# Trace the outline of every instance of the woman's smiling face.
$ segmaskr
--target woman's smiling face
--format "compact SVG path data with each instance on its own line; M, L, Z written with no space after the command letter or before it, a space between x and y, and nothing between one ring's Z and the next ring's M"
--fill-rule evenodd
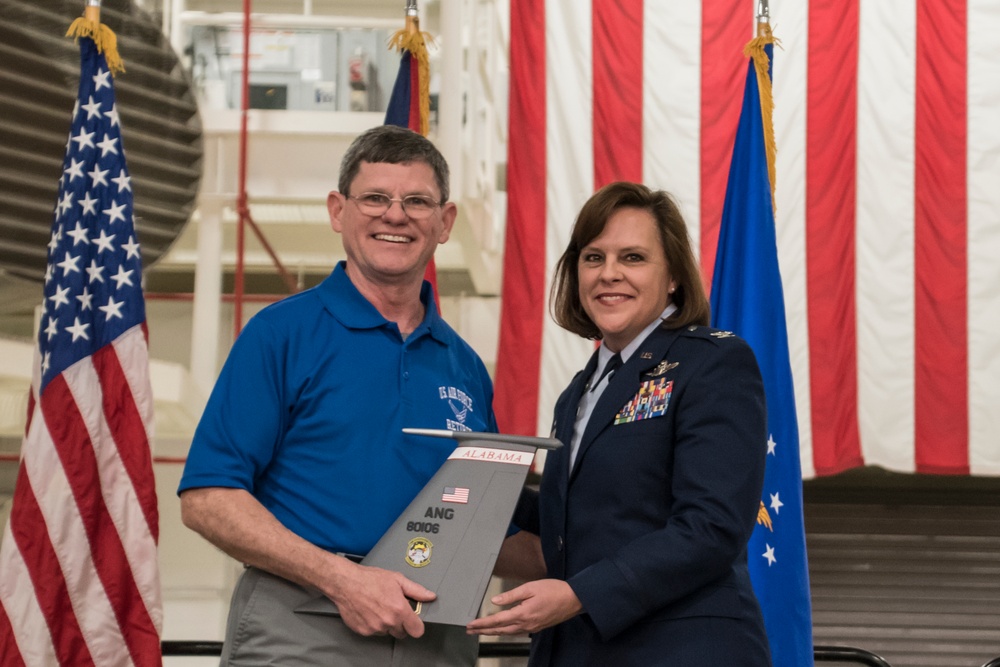
M602 334L606 346L613 351L620 351L661 314L669 303L676 284L670 275L667 259L654 218L650 212L639 208L625 207L614 211L602 232L581 250L578 266L579 294L583 308Z

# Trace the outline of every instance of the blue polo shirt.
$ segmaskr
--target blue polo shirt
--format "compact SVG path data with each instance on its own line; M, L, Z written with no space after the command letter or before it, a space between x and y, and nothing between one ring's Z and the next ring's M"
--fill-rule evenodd
M194 437L179 488L220 487L247 489L287 528L312 543L332 551L366 554L452 452L455 441L402 434L403 427L482 431L497 431L492 406L492 383L480 358L436 312L429 284L424 283L420 298L427 307L424 321L403 341L396 324L388 321L354 288L341 263L322 284L269 306L251 319L236 341L213 390Z

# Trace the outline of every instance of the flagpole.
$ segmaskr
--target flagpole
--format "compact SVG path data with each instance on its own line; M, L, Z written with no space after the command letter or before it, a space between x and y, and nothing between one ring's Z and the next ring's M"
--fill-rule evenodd
M757 29L756 36L762 38L770 38L772 33L769 23L769 9L768 0L758 0L756 13Z
M86 0L82 16L74 20L67 31L65 36L76 38L87 37L93 41L98 52L104 56L110 72L112 76L120 72L124 72L124 66L117 50L117 38L113 31L100 23L100 16L101 0Z
M417 0L407 0L405 11L405 30L407 35L412 35L419 32L419 18Z
M415 97L414 111L418 109L419 113L415 112L414 123L400 122L395 123L407 127L425 136L429 133L429 62L426 43L430 38L428 34L421 32L419 24L419 14L416 0L406 0L404 27L393 34L388 41L389 47L403 54L409 52L412 62L412 66L420 73L415 78L418 83L418 89L409 93ZM390 108L394 101L390 98Z
M100 23L100 18L101 0L86 0L84 11L84 18L95 23Z
M744 55L752 59L756 70L762 118L768 177L770 182L772 205L772 211L777 210L774 195L776 176L776 145L773 128L773 99L770 66L771 57L767 49L776 43L769 22L769 9L768 0L757 0L756 19L756 36L744 47Z
M234 314L233 325L234 341L239 335L242 328L243 311L245 227L248 211L248 202L246 190L247 172L247 146L249 95L249 59L251 44L251 12L252 0L243 0L243 43L240 106L240 126L238 146L238 171L237 198L236 205L238 216L236 227L236 238L234 282Z
M406 127L424 136L429 134L430 92L430 70L426 42L431 39L429 35L420 31L419 14L416 0L406 0L404 27L393 34L388 41L389 47L401 53L401 65L389 102L385 123ZM427 266L424 277L432 286L435 304L440 304L434 260L432 256Z

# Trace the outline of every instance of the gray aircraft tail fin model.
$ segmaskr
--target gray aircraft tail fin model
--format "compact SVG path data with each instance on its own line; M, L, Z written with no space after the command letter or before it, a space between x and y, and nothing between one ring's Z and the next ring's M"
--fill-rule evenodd
M361 562L366 565L398 572L438 594L434 601L417 605L417 612L425 622L465 626L477 617L500 549L536 450L559 448L562 443L554 439L486 433L423 429L402 429L407 434L452 438L458 441L458 446L428 483ZM295 612L328 615L338 615L336 604L322 595L296 608Z

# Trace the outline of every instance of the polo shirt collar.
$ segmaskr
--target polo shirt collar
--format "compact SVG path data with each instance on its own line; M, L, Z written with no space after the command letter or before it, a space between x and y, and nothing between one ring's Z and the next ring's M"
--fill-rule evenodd
M317 293L325 308L346 327L356 329L367 329L383 327L389 323L378 311L356 288L346 273L346 261L340 261L329 276L317 287ZM424 319L411 336L418 335L426 331L436 340L443 343L447 342L447 326L439 314L435 305L432 288L429 282L423 281L419 298L425 307Z

